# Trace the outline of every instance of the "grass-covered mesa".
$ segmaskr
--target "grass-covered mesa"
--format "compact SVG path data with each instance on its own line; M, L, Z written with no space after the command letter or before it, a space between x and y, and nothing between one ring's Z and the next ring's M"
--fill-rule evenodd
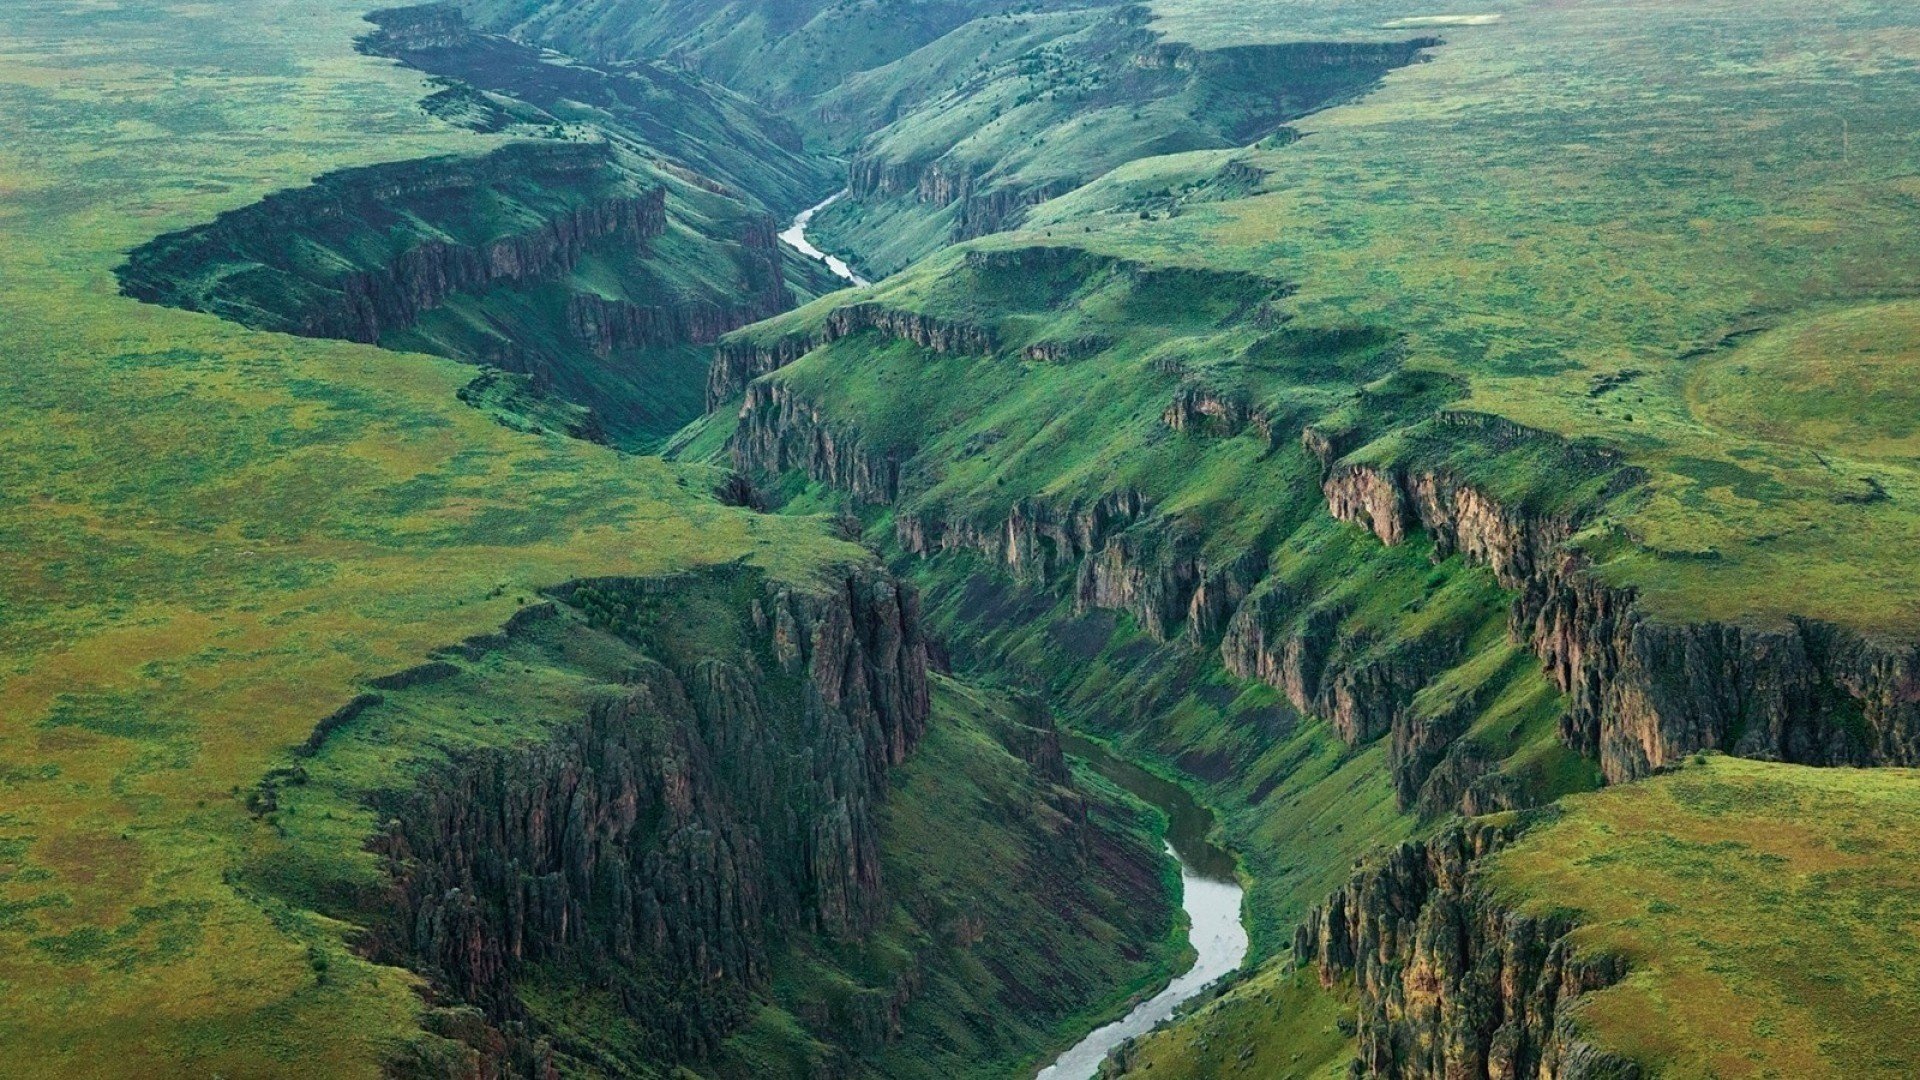
M1203 802L1245 885L1249 964L1103 1066L1114 1077L1548 1077L1912 1076L1920 696L1920 10L1888 0L1643 2L1256 0L833 3L756 0L469 0L374 12L367 0L13 0L0 17L0 1059L18 1076L880 1078L1026 1077L1190 962L1164 818L1069 751L1090 738ZM881 281L853 290L775 239L786 220L844 187L810 235Z
M1622 1052L1654 1074L1680 1076L1909 1076L1917 1053L1913 1033L1915 946L1904 914L1917 902L1912 823L1920 780L1911 770L1821 771L1713 757L1647 783L1570 800L1563 819L1526 837L1494 859L1486 872L1491 889L1522 910L1571 912L1582 924L1574 939L1577 950L1624 955L1632 971L1621 984L1592 994L1576 1015L1589 1037Z

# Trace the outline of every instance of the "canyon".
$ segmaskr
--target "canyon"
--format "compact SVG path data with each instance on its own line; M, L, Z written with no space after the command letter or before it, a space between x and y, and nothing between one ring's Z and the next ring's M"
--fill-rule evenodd
M0 160L0 350L14 359L0 409L10 465L0 806L0 1035L26 1075L379 1075L401 1077L1557 1077L1903 1075L1917 972L1896 913L1912 906L1920 695L1905 306L1913 72L1895 62L1911 13L1871 2L1817 33L1786 3L1647 9L1528 2L1502 14L1387 17L1367 4L827 3L822 0L465 0L367 12L344 0L218 19L181 0L129 14L31 0L0 23L23 74L0 79L0 108L25 134Z

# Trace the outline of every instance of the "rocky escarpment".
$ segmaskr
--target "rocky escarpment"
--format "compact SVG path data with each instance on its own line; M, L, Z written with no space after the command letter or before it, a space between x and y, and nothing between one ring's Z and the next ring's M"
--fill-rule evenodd
M740 423L729 445L735 468L749 476L775 475L793 469L813 480L844 490L859 504L887 504L899 496L901 451L871 446L859 432L828 419L819 408L785 384L776 381L756 381L748 386Z
M1378 863L1360 871L1296 930L1294 960L1314 968L1328 987L1350 977L1358 995L1358 1054L1351 1075L1389 1080L1627 1080L1641 1076L1637 1066L1581 1040L1567 1008L1585 994L1620 981L1626 970L1619 958L1581 956L1567 937L1574 925L1566 916L1525 914L1502 905L1476 878L1476 864L1512 839L1518 824L1471 821L1451 827L1425 843L1405 843Z
M1260 681L1280 690L1297 710L1326 719L1340 738L1350 745L1364 745L1407 723L1417 694L1465 656L1466 636L1463 627L1442 623L1403 640L1383 641L1345 627L1349 611L1337 602L1326 602L1277 583L1258 590L1234 611L1221 642L1221 655L1228 672ZM1389 764L1397 769L1400 755L1392 753Z
M455 294L564 274L586 251L605 244L637 251L665 228L664 190L635 187L621 175L604 145L520 143L477 158L406 162L327 174L308 187L277 193L205 225L161 237L135 250L119 271L123 291L137 299L217 314L257 328L367 342L408 326ZM499 198L543 206L533 226L461 243L446 236L473 235L489 212L482 205ZM314 244L288 244L288 236L312 237ZM563 201L543 194L570 192Z
M995 335L988 328L864 302L835 309L816 332L786 335L765 343L748 340L722 341L717 349L707 382L707 409L713 411L740 396L754 380L798 360L812 350L850 336L869 331L890 339L907 341L939 354L990 354L999 348Z
M1017 187L1000 187L988 192L967 195L961 202L952 230L952 239L957 242L989 235L1015 227L1024 217L1027 209L1074 190L1084 182L1083 177L1063 177Z
M480 1006L498 1032L539 1026L517 989L529 972L564 972L601 991L644 1038L636 1060L655 1065L708 1053L745 1015L750 994L768 983L775 943L794 933L848 941L871 932L886 913L875 816L891 769L903 761L925 731L929 709L927 655L912 594L872 571L850 570L823 591L762 587L729 627L702 627L704 637L653 625L688 590L732 588L718 579L586 582L561 591L595 623L645 643L651 657L630 666L622 690L603 697L543 746L468 754L408 792L382 798L387 830L372 844L392 874L390 913L368 944L377 957L417 967L444 993ZM618 1070L604 1048L562 1044L560 1052ZM735 636L737 648L700 646Z
M1397 42L1307 42L1204 50L1163 43L1145 25L1151 17L1144 6L1121 4L1104 13L1056 22L1058 37L1016 57L994 58L943 94L888 99L882 127L853 155L846 176L852 200L865 205L890 204L909 217L940 217L949 243L1015 228L1030 208L1080 187L1132 159L1181 151L1241 146L1282 129L1286 122L1368 89L1388 71L1410 63L1439 41L1428 37ZM856 224L845 238L857 247L863 240Z
M896 536L904 551L923 556L946 550L974 550L996 559L1018 576L1044 581L1062 570L1076 565L1125 525L1140 518L1147 508L1139 493L1127 490L1105 495L1086 504L1061 506L1041 500L1020 500L1000 520L949 519L937 514L902 513L896 523Z
M1184 383L1162 414L1162 422L1174 431L1233 437L1251 426L1270 447L1275 444L1275 429L1272 419L1262 410L1254 406L1244 393L1224 392L1198 383Z
M1536 652L1569 702L1562 730L1568 744L1595 758L1610 781L1640 777L1702 749L1808 764L1859 765L1920 763L1920 650L1907 643L1883 642L1807 619L1769 625L1661 620L1643 611L1632 588L1608 585L1567 542L1587 519L1581 510L1546 512L1505 505L1444 469L1345 463L1331 467L1324 486L1334 515L1367 526L1386 543L1397 543L1415 528L1425 530L1439 546L1491 567L1504 585L1519 592L1509 620L1513 634ZM1639 474L1604 452L1568 447L1571 475L1607 475L1587 513L1615 491L1640 482ZM1455 416L1446 421L1485 438L1493 450L1551 440L1490 417Z
M831 191L837 170L826 158L806 153L798 130L784 119L689 72L682 66L648 58L604 66L576 56L563 59L523 40L476 30L453 3L435 3L373 12L367 18L377 28L357 43L361 51L392 58L438 78L446 88L490 109L498 126L518 126L527 135L540 135L553 126L591 124L624 144L643 147L686 172L689 182L771 209L785 218Z
M576 292L568 295L565 319L572 334L603 358L621 350L645 349L682 344L711 345L727 333L792 308L797 300L784 278L776 221L767 214L752 215L739 231L737 263L742 283L749 286L725 302L715 299L689 299L671 303L646 305L607 298L596 293Z

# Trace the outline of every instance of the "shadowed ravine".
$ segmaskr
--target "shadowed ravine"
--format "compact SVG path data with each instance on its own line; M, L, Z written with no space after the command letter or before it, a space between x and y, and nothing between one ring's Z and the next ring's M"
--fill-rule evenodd
M1068 735L1062 741L1067 752L1086 761L1105 777L1168 814L1168 850L1181 865L1182 905L1190 921L1189 939L1197 955L1194 965L1154 996L1134 1007L1125 1017L1096 1029L1038 1074L1039 1080L1091 1080L1107 1056L1125 1041L1149 1031L1173 1015L1176 1009L1215 981L1238 968L1248 952L1249 938L1241 918L1243 891L1235 877L1233 855L1207 841L1213 816L1177 785L1113 755L1098 743Z

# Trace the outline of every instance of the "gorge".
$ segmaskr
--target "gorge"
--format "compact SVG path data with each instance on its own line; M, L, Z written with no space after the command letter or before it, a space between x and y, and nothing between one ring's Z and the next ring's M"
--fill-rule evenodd
M1512 3L1389 11L1371 0L458 0L367 12L365 0L19 1L0 17L0 659L0 1044L15 1075L806 1080L1909 1076L1920 1059L1920 962L1905 914L1920 904L1920 478L1916 407L1920 31L1909 5L1859 0L1818 16L1784 0Z

